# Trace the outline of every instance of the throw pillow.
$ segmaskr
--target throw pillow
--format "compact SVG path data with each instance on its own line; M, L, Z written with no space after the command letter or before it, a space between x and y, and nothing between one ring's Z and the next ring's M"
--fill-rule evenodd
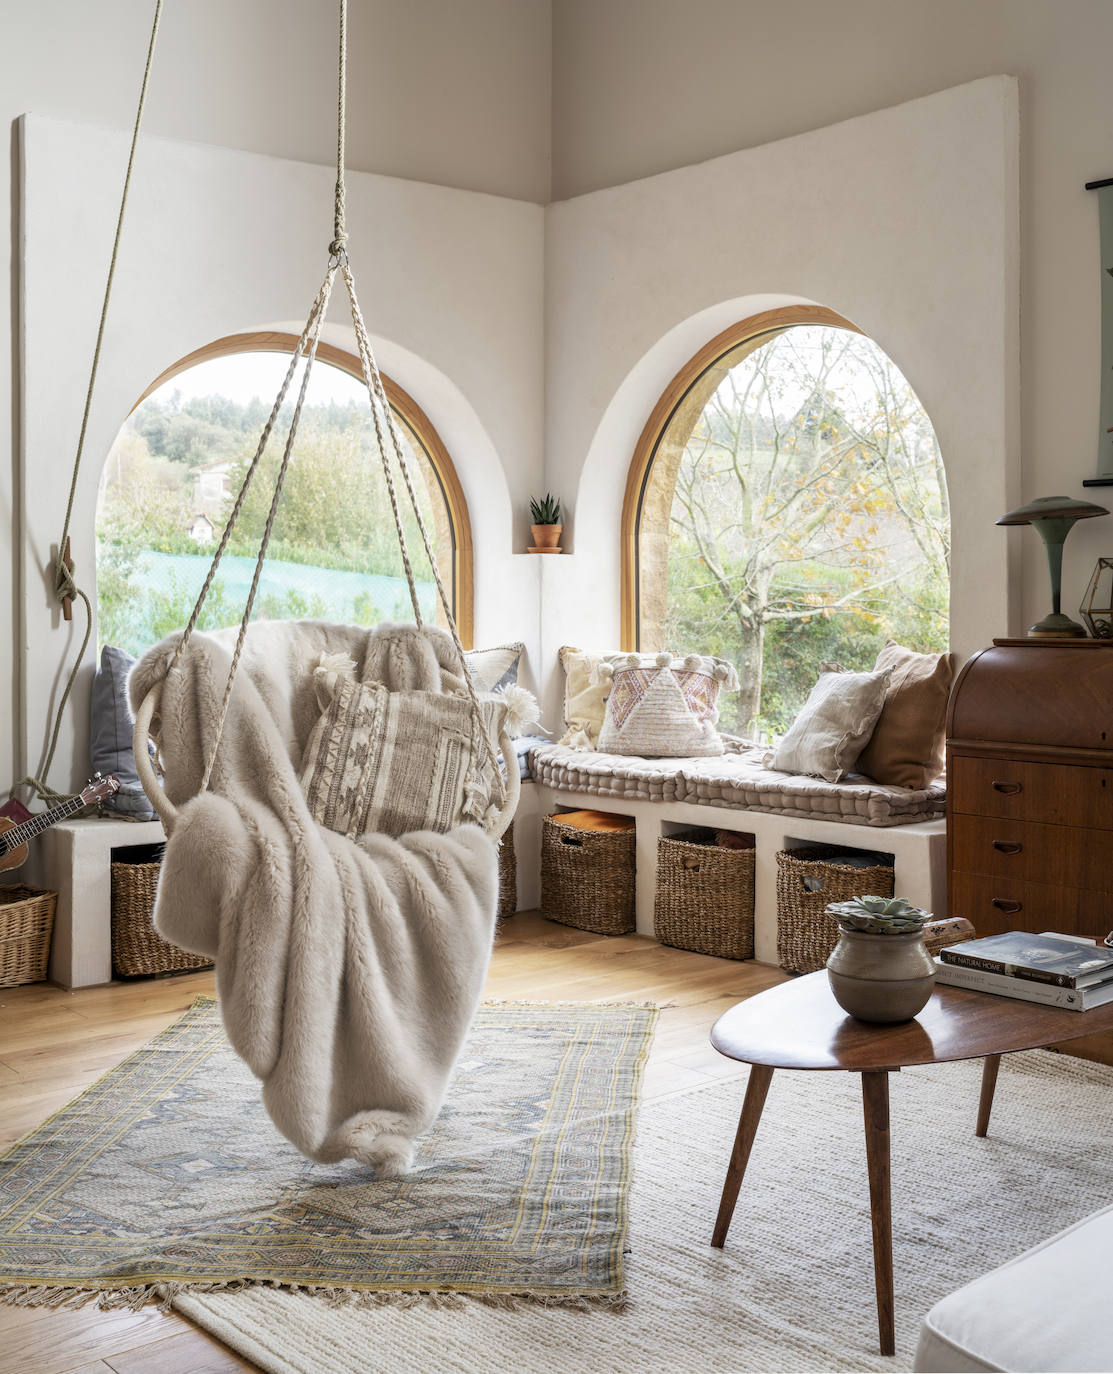
M521 660L525 647L521 641L488 649L468 651L465 656L477 693L490 693L517 683Z
M720 690L734 690L740 685L733 666L724 660L697 655L674 660L670 653L653 656L633 654L599 665L598 676L610 685L598 747L602 752L647 757L697 757L723 754L725 747L715 727L718 717L717 703Z
M302 763L301 783L315 820L352 838L371 831L397 837L417 830L447 831L464 822L484 824L495 793L495 780L483 741L473 740L473 713L467 696L415 690L390 691L381 683L362 683L327 661L313 675L322 715L309 737ZM505 720L506 705L490 698L481 701L485 727L494 742Z
M806 702L777 748L765 756L765 767L786 773L820 777L830 782L838 782L853 768L880 715L891 674L889 670L870 672L825 671L821 673Z
M889 639L876 660L875 671L890 670L891 676L880 715L870 738L859 757L855 768L878 782L918 791L928 787L943 769L946 712L954 673L954 661L951 653L933 654L916 653Z
M134 722L127 697L127 679L136 659L123 649L104 645L92 688L90 750L92 771L114 775L120 780L120 791L100 804L103 808L139 820L156 820L156 813L141 787L134 760L132 738Z
M598 677L597 670L602 662L614 662L626 656L620 651L584 651L565 645L559 652L559 659L565 675L564 715L565 733L558 743L578 750L595 750L604 721L608 681Z

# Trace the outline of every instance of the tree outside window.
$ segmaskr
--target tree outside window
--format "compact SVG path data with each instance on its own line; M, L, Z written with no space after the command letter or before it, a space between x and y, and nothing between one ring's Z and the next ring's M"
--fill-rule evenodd
M785 732L826 660L854 670L868 669L889 636L918 651L944 651L948 643L950 524L943 462L930 421L903 374L874 342L848 329L802 324L747 339L706 370L689 388L660 437L644 484L637 532L639 645L718 654L736 663L743 686L736 699L723 702L723 727L764 737Z
M281 354L268 352L227 354L180 373L140 402L118 434L103 471L97 514L98 640L138 653L187 621L289 360ZM354 376L319 359L315 364L255 606L255 618L312 618L371 625L385 619L412 619L412 611L365 388ZM292 409L288 400L251 488L201 615L201 630L237 623L243 613ZM395 410L443 581L452 591L454 532L440 479L419 437ZM435 589L407 496L399 492L423 616L437 622Z

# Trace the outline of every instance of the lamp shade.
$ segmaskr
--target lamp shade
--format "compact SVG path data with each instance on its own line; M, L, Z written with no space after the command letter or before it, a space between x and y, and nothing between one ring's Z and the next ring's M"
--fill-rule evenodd
M1063 496L1051 496L1036 499L1007 513L998 519L997 525L1034 525L1045 545L1048 562L1053 604L1052 612L1029 628L1028 636L1040 638L1071 638L1086 637L1084 627L1061 613L1061 582L1063 546L1070 531L1078 520L1109 514L1107 509L1093 503Z

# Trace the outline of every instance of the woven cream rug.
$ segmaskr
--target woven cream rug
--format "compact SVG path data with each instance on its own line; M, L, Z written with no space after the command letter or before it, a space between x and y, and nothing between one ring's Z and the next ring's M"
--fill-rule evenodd
M739 1080L693 1090L642 1107L638 1125L627 1274L630 1303L621 1314L545 1309L502 1311L470 1303L459 1308L332 1308L312 1297L267 1289L182 1297L177 1309L266 1370L290 1374L434 1374L690 1374L694 1371L910 1370L922 1313L947 1292L1113 1200L1113 1069L1043 1051L1003 1060L989 1139L973 1137L980 1073L978 1062L908 1070L891 1078L897 1357L878 1356L859 1082L843 1073L782 1073L775 1075L726 1248L712 1252L708 1243L742 1094Z

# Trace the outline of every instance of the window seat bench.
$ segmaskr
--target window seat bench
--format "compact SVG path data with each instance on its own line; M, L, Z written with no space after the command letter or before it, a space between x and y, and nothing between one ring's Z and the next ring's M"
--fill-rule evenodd
M940 917L946 916L946 864L945 789L941 784L915 793L853 776L839 785L764 769L760 750L752 748L710 759L646 759L575 750L549 743L530 750L529 765L533 784L520 807L515 836L520 870L534 871L539 850L540 817L555 810L587 807L633 817L637 828L636 920L638 933L652 937L658 839L689 827L708 826L753 835L755 842L755 957L761 962L776 964L776 852L820 843L892 854L896 892Z

